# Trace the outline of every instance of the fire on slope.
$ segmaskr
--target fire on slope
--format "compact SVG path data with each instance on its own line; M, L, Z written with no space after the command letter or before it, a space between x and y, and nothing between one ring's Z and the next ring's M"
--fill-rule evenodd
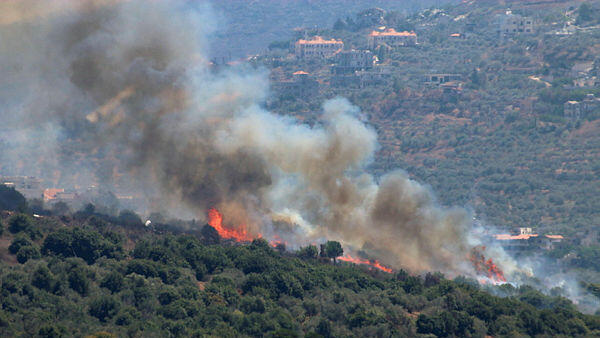
M208 212L208 224L215 229L222 238L227 239L232 239L238 242L248 242L253 240L255 238L250 234L248 232L245 226L240 226L239 229L234 229L226 228L223 224L223 216L216 208L211 208ZM257 237L261 237L260 233Z
M496 284L501 284L506 283L506 279L502 270L495 264L491 258L487 259L483 253L485 250L485 246L479 246L472 249L469 258L477 274L482 277L478 281L483 284L489 283ZM260 233L255 236L249 233L244 225L234 228L225 227L223 224L223 216L215 207L208 210L208 224L215 229L222 238L229 239L239 242L250 242L256 238L263 238ZM377 260L364 259L347 254L337 259L343 261L363 265L367 265L388 273L393 273L392 269L383 265ZM288 244L275 235L275 239L268 243L275 248L279 244Z
M484 277L479 280L480 283L484 284L489 281L493 284L502 284L507 282L507 281L502 270L495 264L491 258L486 260L486 258L483 253L485 246L480 246L472 249L471 253L469 258L472 263L475 270L478 274Z
M358 258L353 257L348 254L344 255L346 256L340 257L339 256L338 260L349 262L356 264L362 264L371 266L388 273L392 273L393 271L392 269L385 266L380 263L379 261L375 260L370 260Z

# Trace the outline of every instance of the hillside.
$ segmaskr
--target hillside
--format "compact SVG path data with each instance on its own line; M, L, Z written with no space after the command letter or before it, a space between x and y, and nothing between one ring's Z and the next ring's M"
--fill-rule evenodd
M211 54L218 62L220 58L231 59L241 58L259 53L266 49L271 42L289 39L293 36L295 28L323 28L330 27L338 17L350 16L359 11L372 7L383 7L408 13L412 13L429 6L452 1L426 0L394 0L390 1L380 0L366 2L359 0L322 0L318 1L304 0L260 0L256 1L236 0L214 1L212 5L221 21L216 29Z
M284 247L272 248L266 241L259 239L243 244L213 244L218 240L207 227L195 234L167 231L164 226L144 227L139 220L130 222L96 213L92 209L61 217L39 217L3 212L2 224L0 275L2 299L0 314L0 335L5 336L33 336L50 337L73 336L100 337L216 336L225 337L332 337L461 336L548 335L589 336L600 335L600 316L579 314L571 302L561 297L548 297L527 286L481 286L475 281L460 277L449 281L437 272L415 277L403 271L389 273L341 262L334 264L327 258L317 258L317 249L306 248L296 252L286 251Z
M382 146L372 166L375 172L383 173L395 168L406 169L415 179L430 184L444 205L464 205L473 208L476 216L491 226L507 229L526 226L565 234L577 242L585 239L587 244L599 244L596 228L600 221L600 201L594 196L600 187L599 137L598 108L586 118L574 119L564 112L565 103L582 101L586 94L600 94L597 84L582 84L583 79L595 79L597 68L594 63L600 47L600 33L594 23L600 18L597 1L591 3L591 17L582 22L579 6L582 2L485 2L474 1L421 12L398 20L390 10L381 15L390 21L381 24L417 32L419 44L414 47L373 50L379 61L378 69L390 74L385 81L359 87L357 81L348 86L332 85L336 75L328 74L334 59L324 63L265 58L265 62L272 69L275 87L282 75L301 69L313 74L321 83L318 95L281 96L268 102L269 107L283 114L290 114L311 121L317 121L319 103L325 98L341 95L358 105L378 134ZM502 39L498 34L498 18L505 14L509 4L515 12L536 22L536 32ZM343 39L346 49L366 49L368 33L376 26L349 26L317 31L313 33ZM427 73L454 75L459 79L447 85L424 82Z

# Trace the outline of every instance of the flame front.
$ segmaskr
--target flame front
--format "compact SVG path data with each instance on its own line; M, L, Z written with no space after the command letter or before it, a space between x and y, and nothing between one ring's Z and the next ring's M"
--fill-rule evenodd
M232 239L238 242L246 242L251 241L254 239L247 231L245 226L240 226L239 229L228 229L223 226L223 217L221 213L214 208L210 208L208 212L208 224L216 230L222 238L227 239Z
M482 252L486 247L477 247L473 249L469 258L472 263L475 270L478 274L484 275L488 279L481 279L480 282L484 284L489 280L494 284L499 284L506 283L507 281L501 269L495 264L491 258L486 259Z
M386 267L381 264L376 260L372 261L364 259L356 258L350 256L350 255L346 254L345 256L341 257L338 258L338 260L349 262L356 264L362 264L371 266L388 273L392 273L393 269Z

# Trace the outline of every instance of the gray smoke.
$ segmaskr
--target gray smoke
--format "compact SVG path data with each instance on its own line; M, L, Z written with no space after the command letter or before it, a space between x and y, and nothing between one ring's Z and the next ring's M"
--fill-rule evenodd
M11 19L0 20L0 74L3 78L0 99L5 103L0 109L5 129L21 136L2 149L3 161L15 163L14 169L49 178L58 184L83 185L93 183L138 189L166 209L174 205L184 205L195 217L204 218L208 208L215 207L222 212L228 225L247 227L250 233L269 237L279 236L295 247L325 239L340 240L345 247L360 250L388 265L413 271L438 270L453 275L474 273L467 257L472 246L468 238L470 218L464 210L441 208L428 188L412 180L402 171L392 172L378 179L365 171L378 146L375 131L362 122L359 110L342 97L325 102L320 124L308 127L291 118L273 114L260 107L269 93L266 72L241 66L218 72L211 70L205 57L206 37L215 25L208 7L177 2L139 1L25 1L35 6L37 15L23 15L13 7ZM10 2L17 7L25 2Z

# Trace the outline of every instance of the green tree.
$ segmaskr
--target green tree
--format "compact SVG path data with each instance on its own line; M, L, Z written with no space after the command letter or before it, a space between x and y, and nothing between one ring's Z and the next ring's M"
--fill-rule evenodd
M99 319L100 321L105 322L115 316L118 312L120 308L121 303L112 297L108 296L101 296L96 298L90 302L89 314Z
M327 241L325 245L325 253L326 257L332 258L334 260L334 264L336 264L336 258L343 255L343 249L340 243L336 241Z
M24 246L19 249L16 255L17 261L22 264L26 262L31 259L37 259L41 258L40 248L36 245L31 245L29 246Z
M86 296L89 292L90 284L89 280L83 268L78 267L73 269L69 272L68 277L69 287L77 292L82 296Z
M0 185L0 210L19 211L24 211L28 209L27 201L25 197L20 193L12 187L9 187L5 185Z
M118 272L115 271L111 272L103 278L100 284L100 286L108 289L113 293L119 292L122 289L123 285L123 275Z
M32 227L32 221L30 217L24 214L19 214L12 216L9 220L9 231L14 234L24 231L25 231Z
M23 247L30 246L34 244L27 238L27 237L22 234L19 234L14 238L12 242L9 246L8 249L11 254L15 254Z
M37 268L34 272L32 278L31 284L36 287L43 290L50 291L54 283L54 279L50 271L47 267L42 265Z
M313 245L309 245L300 249L298 252L298 256L301 258L310 259L316 259L318 256L318 251L317 247Z

